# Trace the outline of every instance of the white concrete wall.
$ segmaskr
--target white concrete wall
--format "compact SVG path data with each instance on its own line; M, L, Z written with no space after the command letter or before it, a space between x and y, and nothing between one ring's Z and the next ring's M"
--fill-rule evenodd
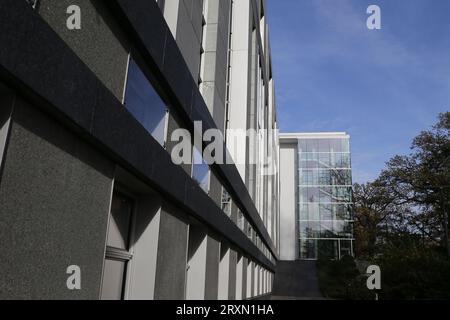
M191 251L188 256L188 262L186 278L186 300L201 300L205 299L206 270L207 239L206 234L201 234L196 230L190 230L189 236L190 236L189 242L189 246L196 246L193 248L189 248L189 251ZM192 239L193 236L196 239Z
M221 300L228 300L229 294L228 290L229 288L229 281L230 265L231 253L229 248L223 246L223 248L221 245L221 259L219 265L219 278L218 295L218 299Z
M133 249L134 253L133 258L130 264L128 296L128 299L135 300L150 300L154 299L155 280L156 274L157 260L158 240L160 220L161 211L160 206L160 200L155 197L149 197L144 199L140 199L138 203L138 210L136 220L135 243ZM142 230L139 228L145 228Z
M231 53L230 93L228 114L229 118L229 129L242 129L247 130L247 113L248 103L249 73L250 27L251 16L250 9L250 1L246 0L235 0L233 7ZM232 156L243 181L245 181L246 173L246 149L247 143L245 135L237 137L231 135L227 135L227 146Z
M294 143L289 145L281 145L280 152L280 188L281 186L280 195L280 260L295 260L297 255L296 254L296 230L296 179L297 175L295 162L296 160L297 147Z
M250 298L253 296L252 285L252 272L254 264L253 262L249 261L248 263L246 272L247 272L246 290L246 294L245 298Z
M243 282L244 262L245 257L241 256L237 258L239 259L238 260L236 268L236 294L235 296L236 300L241 300L242 298L243 286Z

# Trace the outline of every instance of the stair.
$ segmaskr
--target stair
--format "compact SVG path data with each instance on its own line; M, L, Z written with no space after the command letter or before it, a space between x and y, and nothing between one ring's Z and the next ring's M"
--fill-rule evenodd
M269 298L276 300L281 299L292 300L290 299L301 300L319 300L324 299L319 288L316 267L316 261L278 261L274 281L272 296Z

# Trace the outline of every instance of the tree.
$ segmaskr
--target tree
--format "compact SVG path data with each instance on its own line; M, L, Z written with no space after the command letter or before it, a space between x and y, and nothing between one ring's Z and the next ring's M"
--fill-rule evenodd
M441 242L442 246L447 248L449 260L450 258L450 248L448 240L448 232L449 218L446 211L450 200L450 112L439 114L439 122L430 130L424 131L414 139L411 149L412 153L407 156L396 156L387 163L387 168L382 173L379 179L383 181L384 187L388 189L388 193L394 197L396 205L408 205L411 209L409 220L411 231L418 231L429 240Z
M375 182L364 184L354 184L354 194L355 212L354 210L356 246L355 249L357 255L362 256L373 256L376 252L376 244L382 232L383 224L387 219L394 201L391 196L387 194L387 189L383 187L379 180L373 181Z

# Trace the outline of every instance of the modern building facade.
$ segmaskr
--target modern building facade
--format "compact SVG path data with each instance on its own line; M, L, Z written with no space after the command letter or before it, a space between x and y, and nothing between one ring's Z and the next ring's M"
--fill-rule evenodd
M245 299L270 293L279 252L279 153L276 110L265 0L49 0L1 0L0 8L0 242L7 245L0 246L0 299ZM171 156L180 141L179 132L201 137L216 128L223 136L216 144L224 147L226 157L233 159L232 163L210 163L203 157L209 140L188 141L192 153L186 157L196 160L175 164ZM81 275L81 288L68 287L73 266L78 267ZM257 139L232 134L232 129L255 130ZM268 173L266 166L276 168Z
M344 133L301 133L297 134L281 134L280 138L281 220L281 227L280 260L315 260L321 258L339 259L345 255L353 255L353 211L350 136Z

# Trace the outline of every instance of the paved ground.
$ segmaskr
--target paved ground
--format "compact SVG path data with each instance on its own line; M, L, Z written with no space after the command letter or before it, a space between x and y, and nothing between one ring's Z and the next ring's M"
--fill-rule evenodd
M319 300L324 299L319 289L316 268L316 261L279 261L277 264L277 269L275 274L273 292L272 296L265 297L266 299L277 300Z

